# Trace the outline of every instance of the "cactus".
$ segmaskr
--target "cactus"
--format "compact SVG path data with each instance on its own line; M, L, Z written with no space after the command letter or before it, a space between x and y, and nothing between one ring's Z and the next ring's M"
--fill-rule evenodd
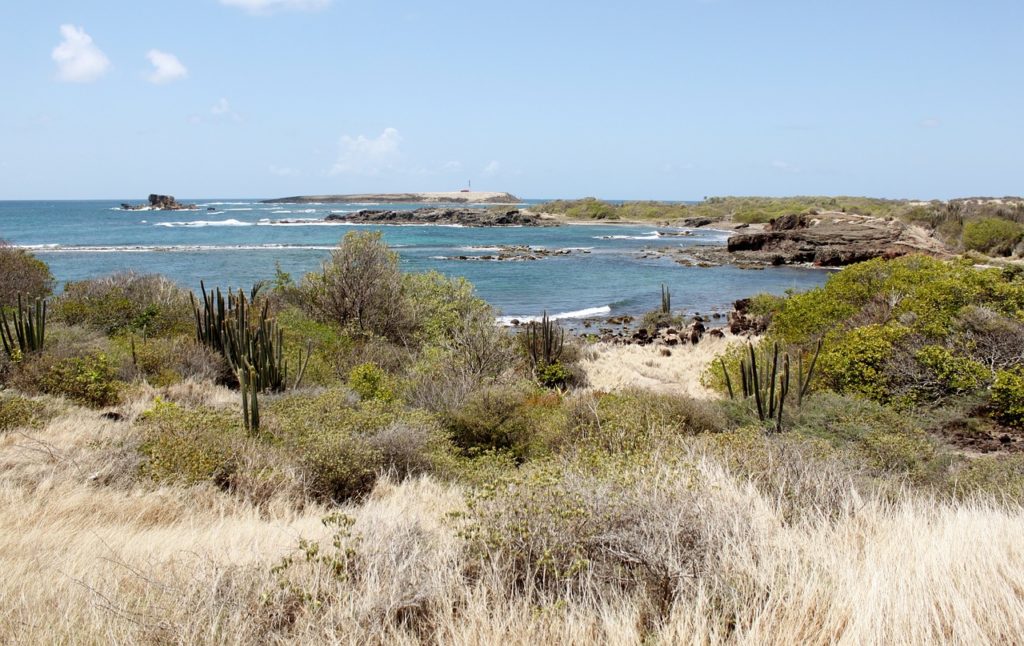
M14 331L13 334L5 312L0 307L0 337L5 353L13 360L18 360L26 354L42 350L44 346L47 309L47 300L36 298L33 306L23 307L21 293L17 296L18 304L13 316Z
M280 392L286 388L287 366L283 353L283 331L278 328L275 320L268 315L268 304L264 304L257 317L250 316L251 304L240 289L237 293L229 289L226 300L219 289L207 293L205 285L201 283L203 303L202 309L191 295L195 318L197 339L202 343L223 355L231 368L242 382L242 373L252 371L247 376L258 391ZM257 295L259 290L258 285L252 289L251 295Z
M661 313L668 315L671 313L671 296L670 291L663 283L661 286Z
M239 373L242 407L243 422L245 430L252 435L258 435L260 427L259 404L258 394L260 390L255 378L255 371L251 365L246 364Z
M534 369L556 363L561 356L564 346L565 332L555 322L549 319L546 310L540 322L533 321L528 324L525 333L526 346Z
M783 415L786 399L791 395L792 365L790 354L786 352L781 355L779 346L776 342L772 348L770 364L763 370L759 368L757 353L752 343L748 345L749 358L740 360L741 393L744 399L753 399L758 418L763 422L773 422L776 433L783 430ZM796 392L797 406L801 406L806 395L813 377L815 366L823 344L819 341L806 373L803 367L803 351L797 353L796 382ZM720 364L725 380L730 399L737 399L729 372L724 360L720 359Z

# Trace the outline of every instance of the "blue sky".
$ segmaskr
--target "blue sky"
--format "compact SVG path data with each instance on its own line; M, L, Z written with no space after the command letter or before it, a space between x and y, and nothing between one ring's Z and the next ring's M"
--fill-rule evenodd
M1017 0L755 0L438 2L331 0L49 0L0 3L0 199L63 198L138 198L155 191L194 197L252 197L331 192L453 190L472 178L474 189L511 191L521 196L692 199L708 195L842 194L922 198L1024 193L1024 4Z

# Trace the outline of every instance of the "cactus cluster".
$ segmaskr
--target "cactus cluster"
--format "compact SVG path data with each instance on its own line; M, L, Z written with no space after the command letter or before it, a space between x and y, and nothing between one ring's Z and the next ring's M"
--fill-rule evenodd
M770 364L762 369L758 365L757 354L753 345L748 344L749 358L740 360L741 391L744 399L753 399L759 419L763 422L774 423L775 432L783 431L783 413L787 398L791 393L791 384L794 379L794 372L789 353L785 351L780 358L779 345L775 342L772 349ZM803 368L803 351L797 352L797 364L795 368L795 393L797 406L800 406L808 391L822 344L819 341L806 373ZM724 360L720 359L721 366L730 398L736 399L736 394Z
M670 291L663 283L661 286L661 312L667 315L671 313L671 296Z
M556 322L550 319L545 311L540 321L531 321L527 326L525 332L525 344L533 366L535 370L539 367L551 365L557 362L561 356L564 346L565 332Z
M274 319L269 316L267 302L253 314L253 305L261 285L254 286L248 300L242 290L228 290L226 299L219 288L209 292L201 282L203 305L201 307L191 295L195 319L197 340L224 356L238 380L242 396L243 417L246 429L254 433L258 432L260 419L258 393L283 391L287 385L287 362L284 356L284 335ZM311 346L307 345L305 358L300 350L294 387L300 383L311 353Z
M44 346L47 310L47 303L45 299L36 298L33 305L27 307L23 306L21 294L17 296L18 304L13 314L13 333L5 311L0 307L0 338L4 351L11 360L17 360L28 353L42 350Z

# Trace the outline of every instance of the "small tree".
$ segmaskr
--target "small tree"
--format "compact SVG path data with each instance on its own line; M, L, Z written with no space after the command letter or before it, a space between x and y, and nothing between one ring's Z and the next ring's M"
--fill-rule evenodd
M306 275L302 288L305 304L317 317L349 326L364 334L377 334L391 338L401 337L405 328L402 292L402 278L398 265L398 255L387 247L380 232L349 232L319 272Z
M45 298L52 293L54 280L47 264L24 250L10 245L7 241L0 240L0 307L17 307L18 293L29 302L37 298Z

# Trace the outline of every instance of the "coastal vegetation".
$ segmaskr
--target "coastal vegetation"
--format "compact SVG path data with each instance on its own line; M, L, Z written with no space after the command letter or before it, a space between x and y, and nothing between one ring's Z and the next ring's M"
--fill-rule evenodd
M1024 249L1019 246L1024 233L1024 199L1011 197L997 198L965 198L946 201L918 201L855 197L831 197L800 196L796 197L707 197L695 204L643 201L608 202L591 197L576 200L556 200L533 207L538 212L556 214L576 220L640 221L647 220L668 223L703 222L707 224L722 222L737 224L761 224L789 215L813 216L825 213L836 213L897 220L922 227L955 251L976 251L996 256L1024 255Z
M706 371L705 382L721 396L706 400L630 387L606 393L589 387L580 360L593 351L546 316L515 331L494 325L495 313L468 282L434 273L404 274L378 233L348 233L318 271L234 292L205 287L196 295L158 276L122 274L70 284L43 309L4 302L6 318L31 315L42 327L42 344L0 356L0 566L0 633L29 642L322 643L647 642L1015 641L1024 636L1022 531L1024 524L1024 271L916 256L854 264L809 293L755 297L745 312L765 334L737 341ZM671 294L665 289L649 323L675 325ZM19 250L22 272L38 272L40 263Z

